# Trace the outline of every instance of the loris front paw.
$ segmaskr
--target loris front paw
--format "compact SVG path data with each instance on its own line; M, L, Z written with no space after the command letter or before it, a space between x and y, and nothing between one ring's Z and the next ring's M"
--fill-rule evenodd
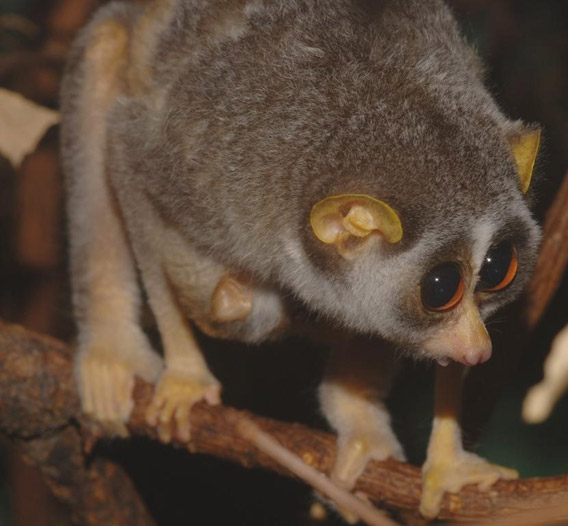
M442 499L445 492L456 493L469 484L477 484L480 490L485 491L500 479L509 480L518 478L518 474L515 470L492 464L475 454L463 451L459 451L444 458L426 462L423 467L423 491L420 506L420 511L425 518L434 518L438 515Z
M364 398L358 391L353 392L333 383L323 385L320 391L320 398L325 415L338 433L338 453L331 477L344 488L351 489L369 461L374 460L382 461L390 457L399 460L404 460L404 452L392 430L388 410L380 400Z
M151 348L143 332L136 327L121 328L112 327L92 331L89 339L80 346L75 362L75 371L83 412L93 420L95 428L99 426L106 434L126 437L128 433L126 426L133 408L132 392L134 385L134 377L138 376L149 382L154 382L159 376L163 368L162 360Z
M383 403L377 399L364 397L359 390L350 391L337 384L331 383L323 384L320 393L320 398L325 415L336 430L338 435L338 451L336 461L330 478L339 485L349 490L353 488L357 480L370 460L376 460L381 461L391 457L398 460L404 460L405 456L402 448L390 426L390 418L387 410ZM348 512L338 509L348 523L354 523L358 521L358 517Z
M213 405L220 404L221 384L209 373L193 374L184 370L172 369L167 369L163 374L157 386L152 400L147 410L146 420L149 425L156 426L160 440L166 444L172 439L172 423L175 423L178 437L185 442L190 440L190 425L189 416L191 408L197 401L204 400Z

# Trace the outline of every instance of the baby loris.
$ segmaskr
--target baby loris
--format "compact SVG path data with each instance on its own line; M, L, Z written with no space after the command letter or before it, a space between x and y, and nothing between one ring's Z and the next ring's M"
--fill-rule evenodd
M79 343L76 371L84 410L112 433L123 434L133 405L132 390L135 375L158 384L146 417L168 441L173 423L180 438L189 438L189 409L197 400L219 403L221 386L208 368L195 339L191 321L211 335L258 343L295 325L286 297L346 335L332 354L319 394L323 411L338 434L339 455L332 478L350 489L370 459L404 458L383 401L388 392L394 349L439 362L434 424L424 471L423 514L435 516L443 493L473 482L483 487L516 474L462 450L458 418L462 367L482 363L491 356L491 343L482 320L520 294L534 263L540 233L526 201L539 141L539 130L506 119L484 87L480 64L461 36L449 8L440 0L367 1L363 0L151 0L112 2L101 8L77 41L71 54L63 86L63 155L69 198L71 268ZM161 334L164 362L152 349L138 319L140 299L137 268Z

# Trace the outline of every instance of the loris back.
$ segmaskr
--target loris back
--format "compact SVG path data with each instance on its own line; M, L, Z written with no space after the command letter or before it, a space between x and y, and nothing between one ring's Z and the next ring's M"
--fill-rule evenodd
M401 217L405 236L382 257L406 253L416 244L450 245L471 234L482 220L497 225L507 216L509 231L535 230L519 191L507 138L516 132L515 124L507 121L483 86L480 63L464 42L447 7L442 2L409 0L386 2L333 0L273 2L161 2L158 10L163 22L147 29L141 6L125 6L125 19L146 47L133 59L141 72L137 87L124 95L109 116L113 147L160 214L193 243L223 263L250 271L260 280L276 282L332 317L338 317L334 299L342 291L330 289L329 281L354 280L338 269L344 263L326 254L310 230L308 220L313 204L333 194L368 194L388 203ZM353 309L353 313L339 316L341 323L366 331L381 329ZM396 281L418 282L422 271L403 261L389 264L398 271ZM519 244L528 246L527 261L535 256L530 231ZM379 290L366 280L366 289L384 298L397 292ZM120 172L112 182L123 186ZM394 277L385 275L380 280L392 282Z

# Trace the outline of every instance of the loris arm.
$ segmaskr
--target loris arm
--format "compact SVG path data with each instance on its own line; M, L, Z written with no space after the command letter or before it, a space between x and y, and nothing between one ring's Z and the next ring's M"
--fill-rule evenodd
M178 437L183 440L190 440L189 412L192 405L203 398L212 405L220 402L221 385L209 370L189 321L180 303L175 286L169 279L164 258L166 253L175 247L175 242L171 241L171 235L177 240L177 235L164 223L140 190L130 186L127 196L119 191L119 199L122 203L126 198L142 204L140 209L132 206L123 206L124 218L132 234L130 241L134 250L141 272L142 281L147 292L150 305L156 320L164 349L165 369L157 385L153 399L147 411L146 419L149 424L157 427L159 438L164 442L170 442L173 432L171 422L175 422ZM190 258L184 261L187 268L192 269L193 262ZM116 168L120 167L120 160L117 156L114 160Z
M189 322L182 312L157 258L147 253L144 260L141 264L144 282L148 293L150 303L158 324L164 348L166 368L156 388L156 392L147 412L148 423L157 427L160 439L165 442L170 441L172 433L170 422L172 418L176 421L178 434L181 439L190 440L189 411L192 405L203 398L211 404L220 403L221 386L208 368Z
M462 365L452 362L446 368L436 364L435 403L433 425L427 453L427 459L423 467L423 491L420 507L421 513L426 517L433 518L438 514L443 495L446 491L456 493L467 484L477 484L480 490L486 490L499 479L513 479L518 477L518 473L514 470L491 464L475 454L464 451L459 420L463 382L467 369Z
M382 348L377 341L365 341L363 338L337 345L329 361L325 376L320 388L319 397L324 414L338 434L338 455L330 477L334 482L347 489L352 489L370 459L383 460L389 457L404 461L404 452L391 428L389 414L384 401L390 389L394 364L393 360L394 356L390 348ZM356 522L357 518L348 513L343 514L349 522Z

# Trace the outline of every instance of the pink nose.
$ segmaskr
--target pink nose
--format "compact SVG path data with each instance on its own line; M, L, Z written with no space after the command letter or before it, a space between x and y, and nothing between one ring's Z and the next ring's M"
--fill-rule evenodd
M473 366L481 364L489 360L491 356L491 347L479 349L470 350L456 356L456 360L465 365L469 366Z

